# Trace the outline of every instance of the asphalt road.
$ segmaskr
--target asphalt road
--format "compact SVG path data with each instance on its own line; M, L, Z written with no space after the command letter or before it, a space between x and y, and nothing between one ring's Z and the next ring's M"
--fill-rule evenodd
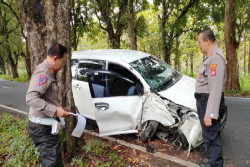
M233 167L245 167L250 166L250 99L244 98L236 98L226 97L226 103L228 107L228 116L226 125L224 129L221 134L221 137L223 145L223 155L225 159L225 166L233 165ZM0 105L4 105L24 111L28 112L28 108L25 103L25 97L28 87L29 83L19 83L7 81L0 79ZM7 109L0 106L0 111L7 111Z

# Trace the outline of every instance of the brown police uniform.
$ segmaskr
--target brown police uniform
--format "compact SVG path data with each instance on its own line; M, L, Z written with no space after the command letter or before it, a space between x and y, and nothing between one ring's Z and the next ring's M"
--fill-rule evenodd
M57 134L55 135L51 134L52 126L44 124L45 120L50 121L54 119L57 107L58 107L57 92L56 80L52 69L47 60L45 60L40 64L39 64L33 73L30 82L29 88L26 97L26 104L30 106L29 115L30 119L28 127L28 132L34 143L38 147L42 160L42 166L44 167L51 166L49 167L55 166L55 167L59 166L63 166L62 156L61 156L59 135ZM41 120L41 122L37 122L33 120Z
M207 157L211 166L219 167L223 166L222 149L220 138L221 120L226 111L226 107L224 101L224 86L226 79L227 74L226 66L227 62L222 52L219 48L217 43L210 52L205 58L199 69L199 73L196 80L196 84L195 89L196 91L195 96L197 103L197 109L203 131L204 145L206 152ZM205 116L212 119L212 126L206 127L204 123L204 118Z

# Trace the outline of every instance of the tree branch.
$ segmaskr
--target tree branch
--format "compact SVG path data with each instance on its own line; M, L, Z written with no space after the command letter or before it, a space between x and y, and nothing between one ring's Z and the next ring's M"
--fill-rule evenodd
M1 0L0 2L9 8L16 18L19 23L21 27L21 31L23 38L27 39L26 38L24 31L23 26L23 25L19 18L17 14L11 6L11 5L5 2L3 1L5 0Z
M108 31L107 28L105 28L102 26L100 17L98 15L96 10L95 9L95 13L98 19L98 22L100 26L103 30Z

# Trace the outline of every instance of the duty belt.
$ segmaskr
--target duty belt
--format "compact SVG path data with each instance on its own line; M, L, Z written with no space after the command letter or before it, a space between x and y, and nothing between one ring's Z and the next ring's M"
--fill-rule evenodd
M44 125L48 125L52 126L53 124L53 120L55 119L51 118L39 118L29 115L29 119L30 121L35 123Z

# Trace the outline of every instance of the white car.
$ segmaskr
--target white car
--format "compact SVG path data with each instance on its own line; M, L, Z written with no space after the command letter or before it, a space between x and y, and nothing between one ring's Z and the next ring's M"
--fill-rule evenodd
M73 73L72 87L75 104L81 114L89 119L96 120L99 130L99 135L102 136L133 133L140 133L141 139L145 142L149 140L155 135L160 138L166 141L171 134L178 134L181 138L184 144L189 145L189 150L198 146L203 142L202 135L202 131L198 116L196 112L196 101L194 97L195 85L195 80L174 70L168 65L159 59L141 51L124 50L116 49L111 49L107 50L90 50L75 52L72 55L72 61L77 62L72 67Z

